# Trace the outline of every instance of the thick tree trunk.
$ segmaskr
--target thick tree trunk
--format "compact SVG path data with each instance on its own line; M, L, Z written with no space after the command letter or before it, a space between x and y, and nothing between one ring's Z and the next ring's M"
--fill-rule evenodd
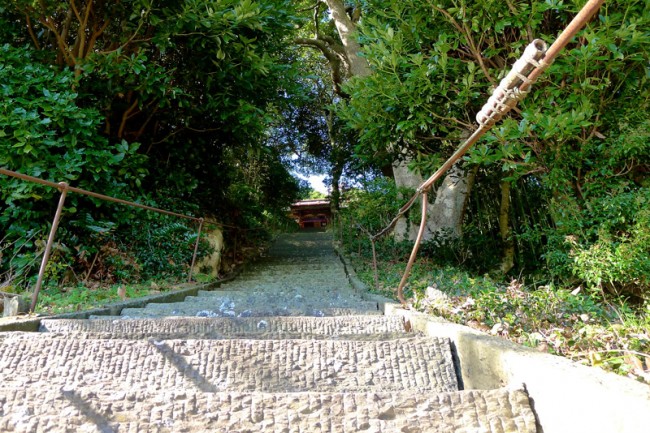
M443 182L438 191L435 202L429 206L429 219L424 239L429 239L438 234L448 232L453 237L458 237L462 232L462 223L466 201L472 181L462 169L457 167L452 169ZM345 51L350 73L354 76L369 76L371 71L367 60L359 55L361 49L360 45L354 36L356 26L346 12L344 2L340 0L324 0L329 9ZM423 179L421 175L408 169L409 160L393 163L393 176L398 187L416 188L422 183ZM405 239L414 240L416 236L418 227L411 224L406 218L401 218L394 230L394 236L398 239Z
M431 236L444 235L454 239L462 237L462 225L466 207L473 183L476 172L464 170L460 165L456 164L450 170L440 186L437 190L435 202L429 208L430 215L427 222L427 229Z
M392 164L393 172L393 176L398 189L405 188L412 190L417 189L423 181L422 176L418 173L408 169L408 160L404 161L398 161ZM393 231L393 234L396 240L400 241L407 240L415 240L417 235L418 230L417 223L412 223L407 214L406 216L399 219ZM426 232L424 236L426 240L431 236Z
M358 56L362 48L354 36L356 25L347 14L344 2L340 0L325 0L335 24L345 51L347 59L349 63L349 69L352 76L366 76L370 75L371 71L365 58Z
M423 239L429 240L438 236L446 236L454 239L462 236L462 226L465 210L476 172L463 170L459 165L454 165L437 190L435 201L428 206L428 212L427 225ZM393 166L396 183L398 187L416 188L422 183L423 179L420 175L406 168L406 163L400 163ZM413 224L406 218L401 218L394 229L394 235L397 240L415 240L418 230L417 223Z

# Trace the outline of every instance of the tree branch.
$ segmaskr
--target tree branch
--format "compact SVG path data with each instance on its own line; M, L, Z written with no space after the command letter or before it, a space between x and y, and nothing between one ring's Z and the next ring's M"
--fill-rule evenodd
M484 62L483 58L474 41L471 35L471 31L463 22L463 25L457 22L449 12L431 3L432 8L446 17L449 22L466 38L469 49L472 55L479 64L485 76L491 84L496 88L497 84L490 74Z
M135 38L138 34L144 24L145 18L150 13L152 5L142 15L139 24L137 28L128 40L117 48L109 51L103 51L102 54L108 54L119 50L125 47L129 44L133 42L149 41L152 38L147 38L140 40L135 40ZM180 34L175 36L187 36L197 34L204 35L204 33L200 33L194 32L196 33ZM105 26L102 30L102 33L105 28Z
M129 118L131 114L137 107L139 100L136 98L129 108L123 112L121 123L119 127L117 137L119 138L123 138L124 130L126 126L126 123Z
M147 117L147 118L135 134L135 139L137 140L144 132L147 126L153 118L156 113L157 113L159 107L155 107L151 112Z
M103 24L98 30L93 29L93 33L87 45L85 53L83 53L83 57L86 58L91 51L92 50L93 50L97 40L104 32L110 23L110 21L106 20Z
M93 0L88 0L84 13L83 21L80 24L78 32L78 49L76 53L77 58L83 58L83 53L85 52L88 24L90 13L93 8ZM77 70L76 75L81 71Z
M27 13L25 13L27 28L31 38L34 43L37 50L40 50L41 48L37 38L33 30L33 28L30 17Z
M371 74L371 70L366 59L358 55L362 48L354 36L356 25L352 21L345 10L345 6L342 0L323 0L329 8L333 20L338 32L346 54L345 58L350 70L351 74L357 76L367 76Z
M55 38L58 47L65 63L70 67L75 66L76 62L74 58L69 51L69 47L65 41L64 41L53 23L50 22L48 17L40 17L38 21L51 31Z
M315 29L315 35L318 40L319 37L320 30L319 23L320 8L321 4L318 0L314 8L313 18Z
M296 44L306 46L320 50L330 64L331 74L335 93L341 95L342 93L341 87L344 77L342 73L342 62L340 57L331 46L324 41L319 39L297 38L293 40Z
M82 23L82 19L78 9L76 5L76 0L70 0L71 9L74 13L77 19L80 24Z

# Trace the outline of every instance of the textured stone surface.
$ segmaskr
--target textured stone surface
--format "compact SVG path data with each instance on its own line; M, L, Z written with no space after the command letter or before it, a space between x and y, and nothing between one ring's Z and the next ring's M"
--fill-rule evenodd
M328 233L298 233L281 237L257 267L215 292L200 292L179 302L122 310L123 316L90 320L42 320L41 333L0 333L0 432L296 432L415 432L535 433L535 418L525 391L460 391L448 339L423 337L405 331L401 318L381 316L375 302L365 302L346 280L344 268L334 254ZM279 317L288 315L337 317Z
M330 316L336 314L328 310L343 309L351 309L361 314L378 310L377 302L362 301L342 298L332 299L317 299L299 296L282 297L271 294L260 295L254 293L237 296L189 297L183 302L162 304L150 304L143 310L172 316L185 315L195 316L205 310L204 317L289 316ZM127 309L122 314L132 316L137 315L133 309Z
M334 253L329 235L324 233L298 233L284 236L271 248L269 257L262 260L254 269L213 291L199 291L198 296L189 296L182 302L159 304L149 304L144 308L129 308L122 310L121 315L133 318L178 317L227 317L306 316L318 317L380 314L377 303L364 300L350 285L343 266Z
M222 310L204 305L199 305L189 303L170 308L162 304L151 304L146 308L130 308L122 310L123 317L138 318L177 317L183 316L204 317L231 317L235 318L252 317L281 316L303 316L320 317L343 316L358 315L362 314L371 315L382 315L381 311L377 310L374 303L375 309L372 310L364 308L334 308L319 306L300 306L296 308L291 308L281 305L280 306L271 304L258 309L252 309L245 305L240 309L230 309Z
M347 337L357 335L364 335L401 333L405 337L403 320L398 317L374 316L341 316L320 318L310 317L275 317L253 318L195 318L186 317L159 319L116 319L70 320L45 319L41 323L41 331L58 333L73 332L96 333L112 333L115 339L125 335L133 335L137 338L145 338L155 336L189 336L218 335L224 338L232 336L251 335L307 335L329 337Z
M74 340L41 335L5 337L0 358L0 382L6 388L18 389L36 383L58 386L75 385L97 390L163 390L176 387L214 392L227 390L272 392L381 390L446 391L458 390L458 386L449 348L449 341L445 339L420 338L374 342L358 341L301 340Z
M104 391L92 392L69 386L37 393L27 390L0 390L0 432L203 432L208 431L231 432L366 432L491 433L535 433L535 419L524 392L501 390L433 394L404 392L384 393L294 393L290 394L246 393L211 393L188 391L143 392L127 391L113 393Z

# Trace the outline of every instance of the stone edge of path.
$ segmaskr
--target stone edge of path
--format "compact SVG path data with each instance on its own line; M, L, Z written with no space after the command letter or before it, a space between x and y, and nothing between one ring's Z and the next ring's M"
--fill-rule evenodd
M122 310L126 308L144 308L147 304L154 303L182 302L187 296L197 296L199 291L214 291L219 289L221 285L234 279L247 269L250 264L245 264L235 270L223 278L216 281L205 283L185 283L174 286L168 292L107 304L102 307L82 311L52 315L44 315L20 316L0 318L0 332L12 332L16 331L25 332L38 332L40 325L42 319L87 319L91 316L119 316ZM255 263L254 259L251 263Z
M414 331L420 331L426 335L450 338L464 389L487 389L524 384L539 422L538 430L542 433L558 433L586 431L593 433L634 433L645 431L650 424L650 386L597 368L581 365L565 358L540 352L444 319L404 309L401 304L379 295L370 294L368 288L357 276L349 261L337 246L336 251L344 265L352 286L368 299L378 302L380 309L388 316L401 315Z

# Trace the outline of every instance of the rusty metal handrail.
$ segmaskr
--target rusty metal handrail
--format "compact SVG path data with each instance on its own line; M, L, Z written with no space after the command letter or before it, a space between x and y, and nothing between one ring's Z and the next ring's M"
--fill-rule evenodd
M195 221L199 222L201 218L194 217L141 204L97 193L74 187L68 185L66 188L70 192L76 193L89 196L103 200L139 208L159 213ZM44 185L57 189L61 189L61 184L42 179L6 169L0 168L0 173L8 176L18 178L27 181Z
M605 0L589 0L557 38L550 48L546 49L546 44L540 40L533 41L526 50L523 57L513 65L513 69L501 82L488 101L477 115L477 121L480 126L454 153L440 168L418 187L416 192L405 205L400 208L396 216L387 227L370 238L374 246L376 240L392 231L397 222L414 204L418 196L422 195L422 214L421 223L415 243L404 273L397 289L397 297L404 307L408 307L403 295L403 291L418 251L426 225L427 205L427 191L499 120L513 108L526 94L541 74L555 59L559 53L586 23L593 17Z
M0 168L0 174L39 184L58 189L61 193L42 259L37 280L32 297L29 313L33 313L35 309L40 291L43 282L45 270L50 257L52 248L61 217L63 208L68 192L72 192L100 199L146 210L162 214L195 221L199 223L197 238L194 247L192 260L190 268L188 272L188 282L192 282L192 274L198 252L198 249L202 228L205 222L204 218L199 218L133 202L89 191L79 188L73 187L64 182L57 183L2 168ZM209 224L225 227L238 228L230 225L209 222Z

